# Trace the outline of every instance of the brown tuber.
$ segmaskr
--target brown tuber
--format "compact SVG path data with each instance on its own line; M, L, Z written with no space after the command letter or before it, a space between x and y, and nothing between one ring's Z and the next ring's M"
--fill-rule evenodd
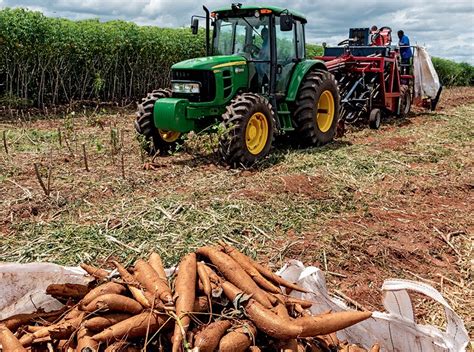
M2 347L2 351L5 352L26 352L26 350L12 332L5 326L0 325L0 344Z
M181 350L181 346L191 321L188 313L193 311L195 299L195 291L197 276L197 267L196 254L192 253L185 256L181 261L178 268L178 272L175 281L176 311L177 319L172 340L172 351L177 352Z
M55 284L48 287L47 292L56 297L67 299L66 305L62 310L49 313L39 313L14 316L0 322L0 348L5 352L46 350L71 352L128 351L152 350L179 352L190 350L204 352L255 352L271 348L284 352L317 352L330 349L349 352L366 351L355 345L350 345L337 339L336 333L371 316L370 312L347 311L334 313L330 311L313 317L309 309L315 303L283 294L281 286L300 291L305 290L271 272L231 246L223 243L216 247L203 247L183 257L175 274L168 280L160 256L153 252L146 261L139 258L131 271L116 261L112 261L121 278L89 265L83 265L86 271L97 279L91 286L68 284ZM380 350L377 344L372 347L371 352L376 352ZM197 256L204 261L197 262ZM240 320L243 314L247 320Z
M110 313L112 314L107 314L100 316L93 317L88 319L84 321L84 327L92 331L98 332L104 330L104 329L116 324L131 317L131 314L117 313Z
M135 272L134 272L136 280L148 291L155 297L159 299L166 305L173 305L173 300L171 291L166 281L162 279L154 269L148 263L140 259L135 262Z
M194 341L194 347L198 349L201 352L212 352L216 350L222 337L226 332L233 324L228 320L221 320L212 323L208 325L202 330L196 334Z
M219 270L224 276L228 280L247 294L251 294L255 300L259 302L264 306L268 308L273 307L266 293L261 289L257 285L247 273L242 268L242 267L229 256L213 247L201 247L195 252L198 254L207 257Z
M98 280L104 280L108 277L109 273L109 272L103 269L97 268L93 266L86 264L82 263L84 264L80 264L80 267L84 270L91 276Z
M129 273L126 268L116 261L112 261L112 264L114 264L122 279L127 286L135 300L141 304L145 308L150 308L153 300L150 296L150 299L147 298L145 293L139 288L139 283L135 279L132 274Z
M46 293L51 296L57 298L65 298L80 299L84 297L90 290L87 286L79 284L71 284L65 283L67 284L53 284L49 285L46 289Z
M96 340L92 339L92 334L87 328L83 327L82 326L77 333L77 346L76 351L79 352L94 352L98 351L98 343Z
M103 331L93 336L93 339L100 342L113 341L119 341L126 337L128 338L143 337L147 334L153 334L161 327L165 325L167 321L167 315L153 312L144 312L129 318L107 328Z
M122 285L113 282L109 282L104 284L103 284L93 289L82 299L81 303L81 307L85 307L86 306L97 298L103 295L108 294L120 294L124 292L125 292L126 288Z
M314 316L302 317L294 320L294 324L300 326L302 330L299 336L302 337L313 337L313 336L330 334L337 331L342 330L346 328L369 318L372 316L372 312L344 311Z
M255 339L257 331L254 325L249 321L245 321L241 326L223 336L219 343L219 352L245 352L251 346Z
M98 310L106 310L120 312L135 314L140 313L144 308L136 301L128 297L123 296L116 294L106 294L98 297L86 306L84 308L85 311L90 312L94 312Z

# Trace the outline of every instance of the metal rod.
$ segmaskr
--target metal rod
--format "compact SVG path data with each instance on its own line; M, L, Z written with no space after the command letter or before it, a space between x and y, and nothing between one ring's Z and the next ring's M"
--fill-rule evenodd
M206 15L206 56L209 56L210 54L210 13L209 9L205 6L203 6L203 10L205 11Z

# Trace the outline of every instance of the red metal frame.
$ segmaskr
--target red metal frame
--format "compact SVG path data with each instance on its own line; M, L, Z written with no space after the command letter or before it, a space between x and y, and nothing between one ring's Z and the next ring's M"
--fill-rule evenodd
M351 72L363 74L366 73L375 73L379 75L380 82L386 82L381 84L381 90L386 109L394 113L398 110L400 95L400 88L401 80L410 81L415 77L412 75L401 75L398 63L398 52L393 51L387 56L353 56L349 51L338 57L332 56L323 56L315 57L315 59L324 61L329 71L334 71L340 68L344 68ZM387 67L389 70L389 79L386 81L384 75Z

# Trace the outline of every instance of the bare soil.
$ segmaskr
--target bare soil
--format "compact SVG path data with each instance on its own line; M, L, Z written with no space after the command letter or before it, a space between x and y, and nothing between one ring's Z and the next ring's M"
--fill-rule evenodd
M405 278L429 283L439 290L465 319L467 327L472 331L472 242L474 205L473 148L474 88L445 89L437 112L426 112L416 108L407 120L387 120L379 131L351 127L343 138L324 148L296 150L284 145L275 150L269 160L253 170L231 170L218 163L206 136L187 141L185 150L168 157L151 159L142 155L133 132L133 114L121 112L114 114L79 115L0 124L0 132L6 131L8 155L0 145L0 257L2 261L49 261L73 265L83 261L105 262L112 256L126 262L152 250L159 250L169 266L183 253L198 246L223 239L276 268L288 259L299 259L307 265L315 265L325 271L329 288L358 302L363 307L382 310L380 289L384 279ZM419 297L414 296L417 315L421 322L444 325L442 310ZM51 194L45 197L32 166L38 164L43 181L48 183L48 168L51 173ZM90 172L85 170L81 143L85 143Z

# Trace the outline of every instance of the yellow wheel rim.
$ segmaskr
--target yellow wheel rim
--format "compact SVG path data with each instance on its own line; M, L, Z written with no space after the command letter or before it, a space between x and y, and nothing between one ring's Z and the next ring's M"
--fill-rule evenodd
M172 143L176 141L180 136L181 134L180 132L170 131L163 130L159 129L159 133L161 138L166 142L168 143Z
M245 135L246 141L246 145L249 152L254 155L258 155L265 147L268 139L269 129L268 122L266 117L263 113L257 112L251 116L248 122L246 129Z
M327 132L331 128L334 118L335 108L335 104L333 94L329 90L325 90L321 95L318 103L316 115L316 119L318 127L321 132Z

